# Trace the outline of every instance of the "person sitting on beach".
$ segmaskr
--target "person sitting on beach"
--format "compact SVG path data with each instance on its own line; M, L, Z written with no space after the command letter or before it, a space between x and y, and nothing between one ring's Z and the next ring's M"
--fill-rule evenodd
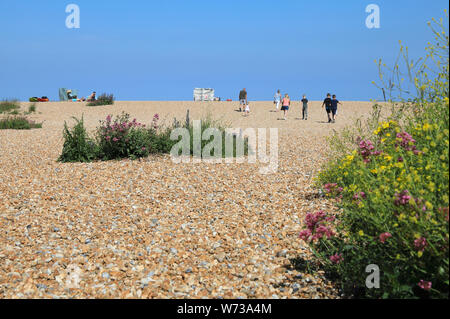
M242 109L248 104L247 101L247 92L245 88L241 91L240 90L239 97L240 104L239 107L239 111L242 112Z
M284 120L288 119L287 118L287 114L289 110L291 102L290 98L288 94L285 94L285 96L282 101L282 107L281 109L284 113Z
M92 102L96 100L96 93L95 91L85 100L88 102Z
M67 90L67 97L69 101L71 101L78 98L77 97L76 95L72 95L72 90Z

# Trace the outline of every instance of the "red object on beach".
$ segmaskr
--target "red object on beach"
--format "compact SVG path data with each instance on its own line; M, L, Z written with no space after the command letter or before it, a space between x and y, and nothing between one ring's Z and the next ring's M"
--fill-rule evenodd
M36 99L39 101L37 102L49 102L49 99L47 97L44 97Z
M228 99L225 101L230 102L232 101L232 99Z

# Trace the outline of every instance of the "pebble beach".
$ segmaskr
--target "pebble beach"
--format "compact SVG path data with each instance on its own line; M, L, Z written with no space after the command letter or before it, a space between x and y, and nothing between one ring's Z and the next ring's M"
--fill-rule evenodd
M43 123L43 128L24 131L0 130L0 298L156 298L198 299L203 298L311 299L340 298L339 289L319 270L310 274L298 266L301 260L308 260L313 256L307 245L299 239L305 214L319 210L336 211L336 205L321 196L312 181L328 157L327 137L371 112L372 102L342 102L335 125L329 123L320 102L310 102L308 122L301 120L301 105L295 101L285 122L281 113L274 112L273 102L250 102L251 116L243 117L236 102L140 102L118 101L112 106L87 107L85 103L63 102L37 103L37 112L28 118ZM73 125L73 117L83 117L87 128L92 132L108 114L119 115L124 111L144 123L151 123L154 114L159 114L163 123L171 124L174 117L183 122L188 109L192 121L210 116L233 128L279 128L279 169L273 174L260 174L261 163L208 164L204 163L175 164L168 155L152 156L145 159L86 163L60 163L56 160L62 151L64 122ZM30 103L21 103L22 110L26 110Z

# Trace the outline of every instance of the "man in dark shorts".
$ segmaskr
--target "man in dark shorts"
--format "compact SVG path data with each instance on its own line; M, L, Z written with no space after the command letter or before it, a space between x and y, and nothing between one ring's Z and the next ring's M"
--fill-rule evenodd
M301 101L303 105L302 112L302 118L303 116L302 120L307 120L308 118L308 102L309 102L307 98L306 99L306 95L303 95L303 99Z
M328 119L328 123L331 123L332 121L330 114L331 114L332 110L332 103L331 94L329 93L328 92L327 97L324 101L322 107L326 106L325 107L327 113Z
M239 97L240 104L239 107L239 111L242 112L243 108L244 110L247 104L247 92L245 88L241 91L240 90Z
M337 100L336 95L333 95L331 103L332 121L332 123L335 123L335 120L337 113L338 104L342 104L341 105L343 104L341 103Z

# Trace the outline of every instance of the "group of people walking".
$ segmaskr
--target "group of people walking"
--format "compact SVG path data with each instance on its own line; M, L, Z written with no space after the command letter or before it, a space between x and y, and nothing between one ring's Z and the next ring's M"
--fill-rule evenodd
M342 105L342 103L338 101L336 95L332 95L328 92L327 96L323 102L322 107L326 107L325 108L328 118L328 123L335 123L337 114L338 105ZM283 120L287 120L287 116L291 105L291 99L288 94L282 95L279 89L274 96L274 103L276 107L276 111L283 111ZM248 116L250 112L246 89L245 88L240 92L239 97L240 104L239 109L240 112L244 112L244 116ZM301 101L302 105L302 120L308 120L308 105L309 101L304 93Z

